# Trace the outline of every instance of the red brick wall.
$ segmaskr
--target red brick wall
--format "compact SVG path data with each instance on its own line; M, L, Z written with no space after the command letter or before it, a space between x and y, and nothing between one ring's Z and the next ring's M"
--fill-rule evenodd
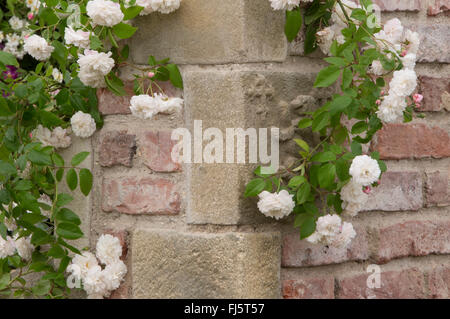
M299 240L298 235L287 224L285 228L282 251L282 294L284 298L450 298L450 113L450 0L397 0L376 0L383 11L383 20L398 17L407 25L421 33L422 46L416 70L419 76L418 91L425 97L421 110L426 117L407 124L390 124L385 126L376 137L370 148L380 152L381 157L387 161L389 171L383 176L380 187L375 190L365 212L361 213L353 220L358 236L348 248L343 250L315 246ZM366 270L369 264L378 264L381 270L381 288L368 288L367 279L370 274Z

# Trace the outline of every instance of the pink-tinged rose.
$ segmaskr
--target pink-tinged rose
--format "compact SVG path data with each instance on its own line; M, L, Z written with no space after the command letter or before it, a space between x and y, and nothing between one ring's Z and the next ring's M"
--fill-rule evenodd
M34 18L34 14L31 12L30 11L27 15L27 17L30 21L31 20Z
M420 104L423 100L423 95L419 94L414 94L413 97L413 99L416 104Z
M381 100L377 99L379 100L376 100L376 104L379 105L381 105Z
M366 194L370 194L371 192L371 187L369 186L367 186L363 188L363 192Z
M153 72L148 72L147 76L150 78L153 78L155 75L155 73Z

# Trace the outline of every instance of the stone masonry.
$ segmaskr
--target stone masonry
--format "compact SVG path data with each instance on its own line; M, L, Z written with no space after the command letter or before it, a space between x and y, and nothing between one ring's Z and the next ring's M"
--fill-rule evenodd
M296 135L314 143L314 136L294 128L303 112L319 106L334 92L312 88L316 73L325 65L318 52L309 57L302 55L302 34L290 45L283 35L284 13L271 10L269 0L183 0L179 10L170 15L154 14L137 18L135 23L140 29L131 42L132 60L144 65L149 54L159 59L170 57L179 64L184 82L184 91L165 86L168 95L184 97L185 104L182 112L169 115L160 114L148 121L131 116L128 106L132 90L128 83L129 96L119 98L104 90L98 90L99 106L106 123L87 145L74 145L84 150L93 149L93 155L86 161L94 170L94 188L89 198L76 203L90 238L79 246L94 245L99 235L109 233L119 237L124 246L124 258L129 271L123 285L112 294L114 298L450 298L450 49L450 2L446 0L378 0L384 19L399 17L403 23L419 31L423 40L417 72L420 77L418 91L425 96L422 112L427 116L407 124L386 125L369 148L379 151L388 164L388 170L367 206L353 221L359 237L345 250L314 246L300 239L291 217L281 221L266 218L258 212L255 200L243 198L245 184L251 177L254 164L175 164L170 155L174 144L170 139L172 130L181 127L193 129L195 120L202 120L203 128L255 128L280 127L282 165L288 165L297 151L290 141ZM367 288L367 267L371 264L381 265L381 288Z

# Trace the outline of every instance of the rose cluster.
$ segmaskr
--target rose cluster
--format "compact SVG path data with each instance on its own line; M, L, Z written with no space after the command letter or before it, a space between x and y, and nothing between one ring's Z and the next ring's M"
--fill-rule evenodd
M96 254L86 251L79 255L74 256L71 264L67 267L67 271L79 281L81 281L83 288L91 299L101 299L109 296L111 292L119 287L127 272L127 268L125 264L120 258L122 254L122 245L117 237L107 234L103 234L98 239L96 247Z

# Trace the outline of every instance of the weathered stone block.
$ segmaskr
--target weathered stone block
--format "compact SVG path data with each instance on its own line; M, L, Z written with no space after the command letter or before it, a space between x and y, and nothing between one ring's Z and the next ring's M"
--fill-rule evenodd
M218 234L204 233L188 233L172 230L154 229L156 230L136 230L132 236L133 298L280 298L280 238L278 233L222 233Z
M213 64L235 62L235 63L265 61L283 61L286 55L287 47L284 32L284 12L271 10L270 1L252 0L191 0L182 2L178 10L168 15L155 13L142 17L138 17L135 22L139 29L131 40L132 58L136 63L147 63L148 55L154 55L157 59L169 57L175 62L181 64Z
M91 216L92 192L87 196L83 195L78 188L74 191L70 190L64 180L63 182L59 184L59 192L69 193L73 196L74 200L67 205L66 207L72 210L80 217L82 223L81 223L80 227L84 234L82 238L71 242L70 244L80 249L89 246L89 242L91 226L90 224ZM70 163L73 156L81 152L91 152L87 157L78 167L90 169L92 172L93 164L93 149L91 139L82 139L72 135L72 144L69 148L65 149L60 152L66 163Z
M283 143L283 139L294 136L296 124L300 118L299 113L310 109L312 103L298 100L299 95L309 95L313 101L319 101L329 95L332 90L313 89L313 83L316 75L314 71L305 72L303 66L294 64L290 69L280 68L249 69L244 67L222 68L187 68L184 73L185 91L185 103L189 121L187 125L194 139L194 122L201 119L203 132L209 128L218 128L226 140L226 129L267 128L269 142L271 137L270 127L280 127L281 147L289 147L288 142ZM252 176L252 168L257 164L248 164L249 159L246 155L246 164L237 164L237 139L234 138L234 160L232 164L224 163L197 163L190 165L190 209L188 209L188 222L198 224L210 223L217 224L229 224L256 223L263 219L262 215L256 212L255 201L243 197L245 185ZM297 154L298 146L291 145L292 152ZM191 160L195 163L195 150L193 150ZM228 150L224 139L223 144L224 153ZM245 149L248 153L248 140L247 136ZM202 161L202 153L198 158ZM222 158L226 162L225 153ZM208 143L204 141L203 148ZM258 156L258 163L262 157ZM258 151L260 146L258 140Z

